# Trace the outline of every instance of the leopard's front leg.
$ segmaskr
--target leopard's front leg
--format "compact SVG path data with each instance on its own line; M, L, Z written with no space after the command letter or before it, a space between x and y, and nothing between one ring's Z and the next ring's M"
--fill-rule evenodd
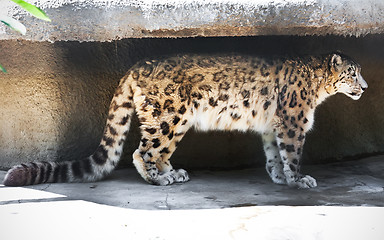
M288 128L279 131L276 138L277 144L279 148L280 155L283 163L283 170L286 180L287 184L292 187L305 188L312 188L317 186L316 180L312 177L308 175L304 175L300 174L300 160L305 138L305 134L302 130L298 129L288 129Z
M263 145L266 158L266 168L267 172L274 183L279 184L287 184L285 175L283 169L283 162L282 162L276 140L276 136L274 132L266 132L262 134Z

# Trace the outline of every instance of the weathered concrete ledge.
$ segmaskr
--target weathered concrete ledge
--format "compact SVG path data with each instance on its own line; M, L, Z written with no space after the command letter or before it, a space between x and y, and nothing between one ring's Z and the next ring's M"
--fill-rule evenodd
M38 41L109 41L126 38L163 37L225 36L287 35L328 35L357 36L372 34L384 33L384 0L368 0L364 1L352 0L217 0L210 1L198 0L99 0L95 1L87 0L36 0L32 2L47 12L52 22L44 22L31 16L11 2L2 0L0 14L16 18L23 22L29 31L23 36L2 25L0 29L0 39L20 39Z

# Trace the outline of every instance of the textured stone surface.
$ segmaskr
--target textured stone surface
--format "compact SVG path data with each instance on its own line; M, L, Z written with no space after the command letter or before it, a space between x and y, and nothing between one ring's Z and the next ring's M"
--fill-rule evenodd
M0 125L0 166L5 169L17 163L35 160L74 160L91 154L99 143L104 126L110 100L119 80L134 62L145 57L183 52L238 52L272 54L314 54L340 50L356 59L362 65L362 74L370 86L359 101L354 101L343 95L334 96L321 105L316 113L314 129L308 136L304 150L303 165L354 158L360 155L384 152L384 109L381 105L384 101L384 68L384 35L372 35L360 38L346 37L296 37L290 36L270 37L206 38L172 39L130 39L117 41L110 43L98 43L58 42L54 43L7 40L0 42L1 64L9 70L7 74L0 73L0 100L1 104ZM250 133L244 134L234 132L228 133L219 132L201 133L189 132L181 143L172 160L173 164L187 169L246 167L263 165L265 159L259 136ZM123 164L131 166L131 154L139 144L137 123L134 123L128 139Z
M124 209L83 201L53 201L53 202L15 204L0 206L1 222L2 229L1 236L6 239L19 240L29 239L50 240L54 235L56 240L81 239L93 239L97 240L110 239L118 240L133 239L146 240L150 239L173 240L217 239L224 240L270 239L321 240L338 239L359 240L363 239L382 240L384 232L382 226L384 208L376 207L351 207L323 206L319 207L261 206L223 209L191 210L177 210L173 211Z
M289 1L281 0L215 0L211 1L197 0L96 0L44 0L32 1L45 10L52 20L50 23L39 20L32 17L19 8L11 1L1 0L0 15L7 15L20 20L26 25L28 32L24 37L1 24L0 29L0 39L22 39L38 41L60 41L66 40L89 41L108 41L126 38L161 37L227 36L284 35L326 35L331 34L347 36L353 35L358 36L370 33L375 34L384 32L384 2L380 0L369 0L365 1L351 0L293 0Z

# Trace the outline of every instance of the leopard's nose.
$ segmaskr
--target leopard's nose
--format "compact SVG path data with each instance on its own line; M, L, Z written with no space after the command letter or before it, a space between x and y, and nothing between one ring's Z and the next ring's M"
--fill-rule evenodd
M362 90L364 91L368 88L368 84L367 83L361 75L359 77L359 83Z

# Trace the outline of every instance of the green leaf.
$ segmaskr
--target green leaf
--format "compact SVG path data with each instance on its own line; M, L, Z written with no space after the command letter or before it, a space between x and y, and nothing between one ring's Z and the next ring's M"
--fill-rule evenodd
M0 63L0 70L5 73L7 73L6 69L3 67L2 66Z
M2 22L11 28L19 32L24 35L26 34L26 28L23 24L16 20L10 17L6 16L4 16L0 15L0 21Z
M47 21L51 21L49 17L48 17L44 11L37 7L22 0L11 0L23 8L37 18Z

